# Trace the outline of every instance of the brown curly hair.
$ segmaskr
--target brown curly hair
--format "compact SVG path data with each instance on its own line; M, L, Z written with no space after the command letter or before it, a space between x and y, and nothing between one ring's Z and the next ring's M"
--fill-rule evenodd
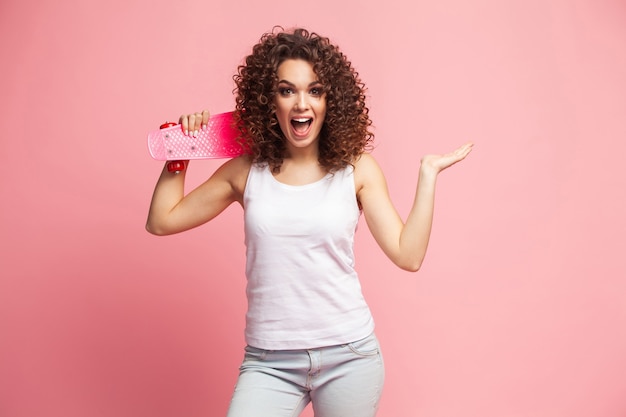
M326 95L326 115L320 135L319 150L319 164L329 172L333 172L355 162L359 155L370 148L374 135L370 130L371 122L365 100L365 85L347 57L327 38L301 28L288 32L279 27L262 36L233 77L235 82L236 104L235 119L241 132L241 139L254 163L268 163L274 172L279 171L286 153L285 139L277 120L274 99L277 92L277 70L282 62L289 59L302 59L311 63Z

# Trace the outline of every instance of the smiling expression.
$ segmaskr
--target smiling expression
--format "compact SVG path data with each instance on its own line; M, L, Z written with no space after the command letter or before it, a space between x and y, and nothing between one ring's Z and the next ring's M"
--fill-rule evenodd
M288 149L293 150L317 145L326 114L326 97L323 90L323 86L314 71L312 64L307 61L299 59L288 59L281 63L277 70L278 84L275 98L276 116L281 129L286 139Z

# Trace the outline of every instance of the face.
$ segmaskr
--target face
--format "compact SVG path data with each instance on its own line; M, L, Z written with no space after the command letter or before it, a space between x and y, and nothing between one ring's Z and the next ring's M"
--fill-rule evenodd
M312 146L317 146L321 129L323 124L326 112L326 98L323 92L323 87L314 71L311 63L300 59L289 59L280 64L277 71L278 81L278 90L275 98L276 116L282 131L287 141L288 149L304 148Z

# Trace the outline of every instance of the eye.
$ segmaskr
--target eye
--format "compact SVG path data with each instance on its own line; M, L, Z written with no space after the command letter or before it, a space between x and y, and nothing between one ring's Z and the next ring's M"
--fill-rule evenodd
M323 91L321 87L314 87L310 89L310 94L316 96L321 96L323 93Z
M278 89L278 93L282 96L287 96L293 94L293 92L292 88L288 87L279 87Z

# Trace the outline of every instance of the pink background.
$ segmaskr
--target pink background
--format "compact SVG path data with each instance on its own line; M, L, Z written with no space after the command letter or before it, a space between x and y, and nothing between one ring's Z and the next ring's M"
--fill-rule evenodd
M1 0L0 7L2 161L0 165L0 415L8 417L115 417L221 416L225 413L242 354L244 301L242 211L234 206L212 223L179 236L156 238L143 230L148 205L161 164L148 158L144 134L182 113L207 107L217 113L233 108L231 75L253 43L274 25L303 25L331 37L347 53L368 85L377 146L374 154L385 170L396 207L406 216L412 199L421 154L446 151L469 139L477 145L466 162L441 175L433 237L425 265L417 275L396 269L377 248L363 223L355 246L364 289L375 315L389 373L379 416L476 417L622 417L626 415L626 220L626 174L623 163L626 148L626 3L622 0L496 0L259 2L255 1L42 0L34 1ZM197 184L214 170L218 162L200 161L191 166L190 185Z

